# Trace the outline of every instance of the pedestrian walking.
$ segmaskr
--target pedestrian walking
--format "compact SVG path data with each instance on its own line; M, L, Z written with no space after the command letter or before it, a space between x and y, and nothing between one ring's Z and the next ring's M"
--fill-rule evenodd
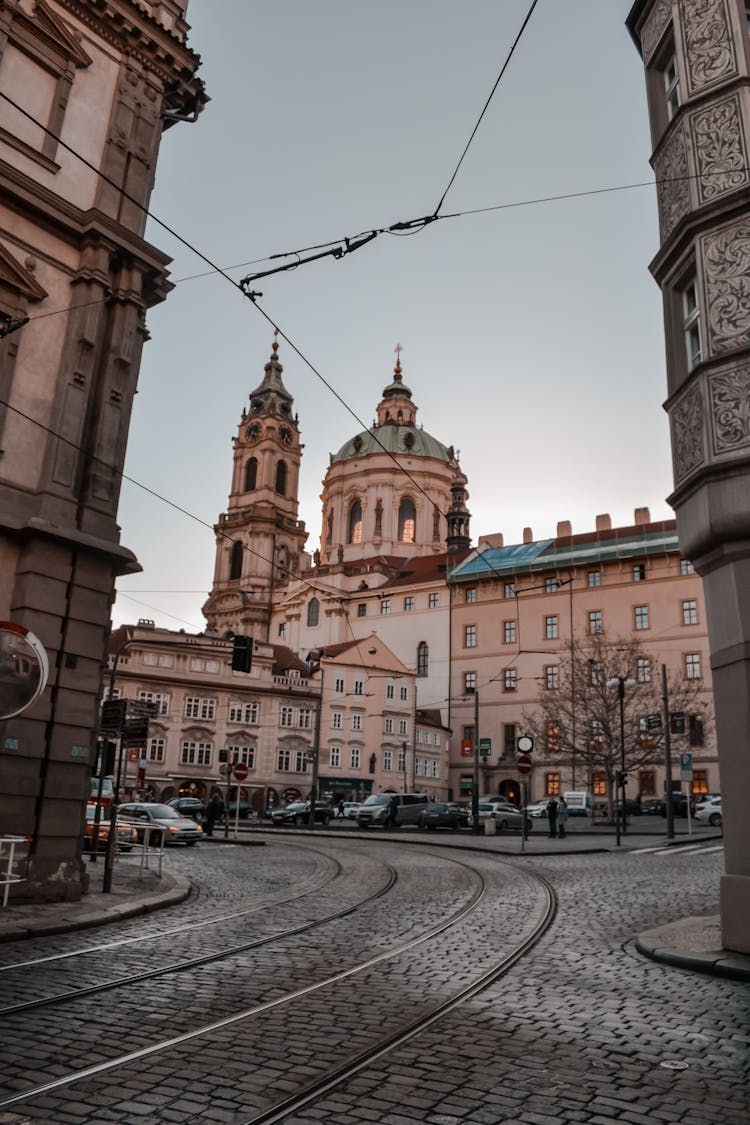
M564 797L561 796L558 804L557 815L557 833L559 839L564 839L566 835L566 823L568 816L568 807Z
M214 793L208 805L206 812L206 836L212 836L215 823L223 816L224 810L223 801L217 793Z
M550 838L556 838L557 832L557 823L558 805L554 796L552 796L547 807L547 812L549 823L549 834Z
M399 803L395 796L390 799L387 812L386 823L387 827L396 827L397 817L399 809Z
M344 810L344 804L343 800L339 800L337 805L337 809L336 818L344 818L345 813Z

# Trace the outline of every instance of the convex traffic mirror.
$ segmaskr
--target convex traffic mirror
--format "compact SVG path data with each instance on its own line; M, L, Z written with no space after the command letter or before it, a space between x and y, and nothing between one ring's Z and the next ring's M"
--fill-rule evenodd
M0 719L7 719L25 710L39 697L47 683L49 668L46 652L37 637L24 627L8 621L0 623Z

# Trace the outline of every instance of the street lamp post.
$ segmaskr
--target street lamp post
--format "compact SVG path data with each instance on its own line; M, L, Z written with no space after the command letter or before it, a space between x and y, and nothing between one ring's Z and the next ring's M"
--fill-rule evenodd
M624 707L625 688L634 686L636 681L624 676L616 676L607 681L608 686L616 686L618 690L620 725L620 757L619 784L616 788L620 788L620 814L622 818L622 831L624 835L627 831L627 823L625 802L626 776ZM616 809L616 844L620 846L620 820Z
M480 834L479 811L479 691L476 687L474 695L474 731L473 764L472 807L473 829L475 834Z

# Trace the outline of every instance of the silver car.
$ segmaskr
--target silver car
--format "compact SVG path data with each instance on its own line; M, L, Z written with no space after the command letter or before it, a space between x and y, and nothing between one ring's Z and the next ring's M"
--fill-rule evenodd
M503 832L509 829L521 829L523 825L523 816L521 810L514 805L506 802L480 802L478 808L480 826L488 819L494 819L497 832ZM527 815L526 822L526 829L528 835L533 829L533 821Z
M138 827L146 823L164 829L164 846L180 843L192 846L204 837L202 827L193 820L185 817L175 808L167 804L141 802L120 805L118 809L118 818L126 818L134 823L140 840L143 840L145 833ZM154 835L149 843L155 843Z

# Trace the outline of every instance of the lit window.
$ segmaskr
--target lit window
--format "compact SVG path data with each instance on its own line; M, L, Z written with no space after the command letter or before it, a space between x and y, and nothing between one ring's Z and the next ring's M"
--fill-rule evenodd
M634 609L634 626L636 630L645 630L649 628L649 610L647 606L636 606Z
M548 689L555 689L559 688L559 666L553 665L544 667L545 687Z
M464 694L470 694L476 692L476 672L464 672Z
M380 602L380 615L388 615L390 612L391 605L390 601L386 599Z
M639 794L642 796L653 796L656 794L655 775L654 770L644 770L639 771Z
M465 591L465 600L467 604L472 604L476 603L477 599L477 589L474 587L467 587Z
M634 582L645 580L646 574L645 564L634 564L632 568L632 578Z
M590 634L601 634L603 631L603 622L602 611L595 610L588 613L588 629Z
M697 604L695 600L684 600L682 603L682 623L685 625L694 625L698 623L697 610Z
M437 608L439 604L439 596L437 592L433 592L428 595L428 608Z
M362 510L360 500L356 500L350 505L348 525L348 542L352 544L359 544L362 540Z
M545 795L548 797L555 796L559 796L561 791L561 782L560 773L545 773Z
M665 99L667 110L668 119L671 121L679 108L680 104L679 76L674 55L672 55L665 65L663 72L665 92Z
M589 571L587 574L587 586L591 588L601 586L601 572L597 570L598 571Z
M513 620L503 622L503 639L505 644L511 644L516 642L516 621Z
M651 666L651 660L646 657L639 657L637 660L637 682L642 683L646 683L651 682L652 677Z
M464 627L464 647L477 647L477 625L468 625Z
M607 796L606 775L604 772L594 772L592 775L592 790L594 796L603 797Z
M700 654L697 653L685 654L685 674L687 679L701 679L701 669Z
M412 612L414 608L414 596L408 596L404 598L404 612Z
M694 278L684 288L682 292L683 314L683 327L688 371L692 371L702 360L702 351L700 317L700 310L698 299L696 282Z
M553 721L546 721L546 746L548 751L552 752L556 752L560 750L560 725Z
M689 560L681 559L680 562L680 573L684 576L694 574L695 572L693 564Z
M416 514L414 502L410 498L405 498L400 501L398 519L398 541L406 543L414 543L415 539L415 532Z
M559 634L558 631L558 618L556 614L551 616L545 616L545 639L557 639Z
M509 692L516 691L517 681L517 676L516 669L506 669L503 674L503 690Z
M691 790L692 794L706 794L709 792L708 787L708 773L706 769L694 769L693 774Z

